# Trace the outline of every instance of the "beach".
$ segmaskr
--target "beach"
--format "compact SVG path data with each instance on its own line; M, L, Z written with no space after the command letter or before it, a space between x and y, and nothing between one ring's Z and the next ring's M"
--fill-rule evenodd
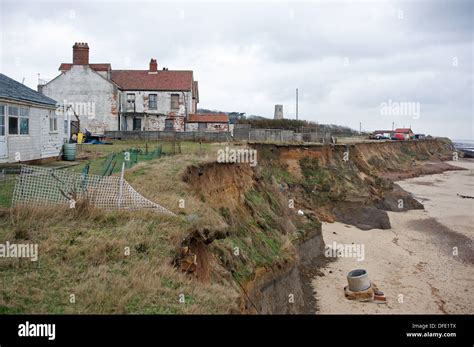
M439 174L416 177L397 182L404 189L408 191L424 205L424 210L412 210L404 212L388 212L392 228L388 230L374 229L365 231L342 223L323 223L323 235L326 245L340 244L364 246L364 257L337 257L321 269L321 274L315 277L312 282L317 302L316 312L322 314L370 314L374 313L395 314L469 314L474 312L472 277L474 279L474 199L468 197L474 196L474 160L459 160L450 164L468 169L460 171L449 171ZM349 271L359 268L367 270L369 277L385 295L388 300L384 303L350 301L345 298L343 289L347 284L346 276Z

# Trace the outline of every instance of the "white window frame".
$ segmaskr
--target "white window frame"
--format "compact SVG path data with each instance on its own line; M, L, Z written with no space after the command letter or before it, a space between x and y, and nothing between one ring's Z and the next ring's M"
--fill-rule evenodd
M170 109L173 110L179 110L180 95L177 93L172 93L170 97ZM176 105L174 105L174 98L176 98Z
M136 94L134 93L127 93L126 104L126 109L129 110L134 110L135 108L136 98Z
M49 132L52 133L58 133L58 117L55 111L50 110L49 113Z
M18 136L19 134L19 123L20 107L17 105L9 105L8 103L7 108L6 116L7 115L6 120L7 118L8 135L13 136ZM17 122L17 132L15 133L10 132L10 119L12 118L16 118ZM12 108L16 108L17 110L17 114L15 115L11 115L10 113Z
M19 108L18 133L18 135L23 136L29 136L30 134L29 129L30 131L30 121L29 123L30 117L29 118L30 112L30 108L28 107L23 107L23 106ZM22 134L21 131L21 123L24 118L25 120L26 118L28 126L26 134ZM22 114L22 111L26 111L26 114Z
M8 119L7 104L2 104L4 103L0 104L0 107L3 107L3 122L4 120L3 129L3 135L2 135L0 131L0 136L6 136L8 134L7 129L8 123ZM3 125L0 125L0 129L2 126Z
M148 105L150 110L157 110L158 108L158 95L156 93L152 93L150 94L149 95L149 105ZM151 107L151 100L152 96L154 99L154 107Z

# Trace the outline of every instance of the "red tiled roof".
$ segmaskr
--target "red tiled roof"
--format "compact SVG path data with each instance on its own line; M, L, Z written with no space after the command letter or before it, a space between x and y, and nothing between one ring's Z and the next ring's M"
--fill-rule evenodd
M227 123L229 122L229 118L226 114L222 113L213 114L207 113L201 113L199 114L190 114L189 113L187 122L190 123L222 123Z
M400 133L409 133L413 131L409 128L398 128L393 132Z
M90 67L96 71L107 71L111 70L111 64L107 63L98 63L94 64L89 64ZM73 65L72 63L62 63L59 68L58 70L61 71L66 71L70 70Z
M149 70L113 70L111 76L111 80L117 84L121 89L128 90L139 90L184 91L191 90L193 85L193 71L160 70L156 73L150 75Z

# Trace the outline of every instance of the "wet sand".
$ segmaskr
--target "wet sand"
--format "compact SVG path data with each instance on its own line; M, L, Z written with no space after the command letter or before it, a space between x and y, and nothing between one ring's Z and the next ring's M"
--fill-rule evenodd
M404 212L388 212L392 228L388 230L373 229L365 231L340 223L323 223L323 234L326 245L332 245L334 241L341 244L357 244L364 245L364 260L360 261L355 257L349 258L339 257L321 270L324 275L315 277L313 281L318 308L317 313L329 314L333 313L366 314L376 313L395 314L408 313L417 314L426 313L431 314L474 313L474 290L473 286L474 272L474 199L464 198L457 195L474 196L474 160L449 163L469 169L462 171L449 171L444 173L408 179L397 183L425 205L425 210L415 210ZM358 268L367 269L370 279L385 293L387 300L386 304L356 302L348 300L344 297L343 287L347 284L346 276L349 271Z

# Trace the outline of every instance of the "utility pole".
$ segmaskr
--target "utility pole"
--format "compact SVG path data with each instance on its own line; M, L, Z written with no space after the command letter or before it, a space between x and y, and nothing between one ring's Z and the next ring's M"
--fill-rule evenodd
M296 120L298 120L298 88L296 88Z
M361 126L361 122L359 122L360 127L358 128L360 128L359 133L361 134L362 133Z

